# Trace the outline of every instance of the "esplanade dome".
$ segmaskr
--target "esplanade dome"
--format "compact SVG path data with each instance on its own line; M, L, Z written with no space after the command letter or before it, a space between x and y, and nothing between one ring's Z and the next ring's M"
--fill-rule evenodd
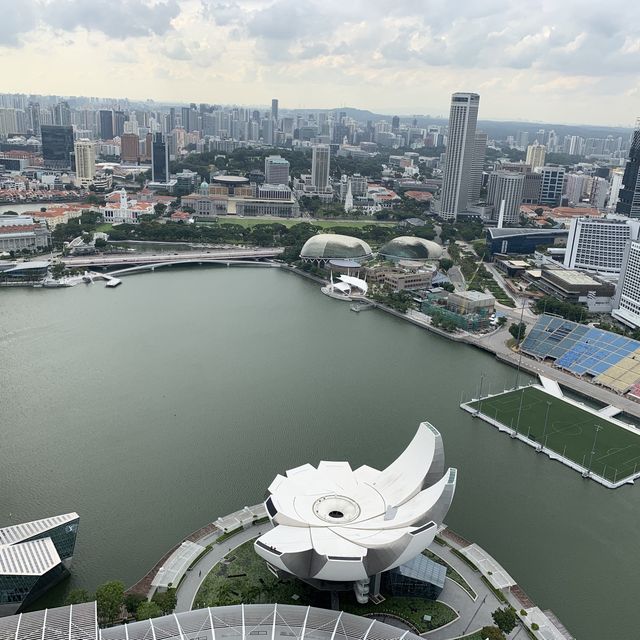
M442 247L435 242L421 238L412 236L401 236L393 239L384 244L379 251L379 255L390 260L437 260L441 258L442 254Z
M367 260L372 256L372 250L368 243L360 239L344 235L336 234L318 234L308 239L302 248L300 256L303 260L312 261L326 261L334 259Z

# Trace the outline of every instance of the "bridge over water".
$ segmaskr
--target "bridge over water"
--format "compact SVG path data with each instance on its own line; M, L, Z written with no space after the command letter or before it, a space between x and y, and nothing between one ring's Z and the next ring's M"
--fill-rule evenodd
M194 251L175 253L131 253L112 255L95 255L72 257L66 257L61 260L68 269L105 269L131 272L147 268L153 269L164 266L186 264L227 264L258 263L278 257L285 250L279 246L274 248L247 248L213 249L205 251Z

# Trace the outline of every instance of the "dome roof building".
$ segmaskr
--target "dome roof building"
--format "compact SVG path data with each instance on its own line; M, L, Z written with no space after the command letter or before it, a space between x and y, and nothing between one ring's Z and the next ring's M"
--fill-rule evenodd
M336 259L341 260L366 260L372 257L372 251L370 246L364 241L353 237L337 234L319 234L310 238L303 246L300 255L301 259L306 261L325 262Z
M379 251L379 255L387 259L395 261L404 260L439 260L442 256L442 247L436 242L413 236L401 236L388 241Z

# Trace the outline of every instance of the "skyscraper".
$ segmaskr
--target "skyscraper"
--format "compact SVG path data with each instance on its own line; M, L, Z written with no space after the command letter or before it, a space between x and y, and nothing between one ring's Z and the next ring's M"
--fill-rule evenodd
M487 134L482 132L477 132L475 136L473 156L471 168L471 178L469 184L468 202L472 204L479 202L483 176L483 171L486 154L487 143L488 139Z
M65 126L71 125L71 110L68 103L66 101L62 101L55 105L54 110L54 124L58 125Z
M502 224L514 224L518 222L524 184L525 174L521 173L505 171L498 171L491 174L489 178L488 191L488 200L493 206L493 220L500 220L503 201L504 203L504 212L501 219Z
M152 145L152 181L156 182L167 183L169 176L169 165L168 146L161 133L155 133Z
M619 191L616 212L629 217L640 217L640 119L636 124L636 128L634 132L629 153L629 158L626 164L622 181L622 187Z
M455 220L458 214L466 210L468 197L472 163L480 95L473 93L453 93L451 101L448 138L443 177L443 181L439 212L443 219Z
M99 110L99 120L100 136L102 140L109 140L113 139L114 135L113 124L113 113L111 109L107 110Z
M622 262L622 270L617 284L612 315L616 319L635 329L640 327L640 288L638 284L640 280L640 241L628 240Z
M272 99L271 104L271 119L277 123L278 119L278 110L279 104L278 99Z
M114 110L113 113L113 136L121 136L124 132L124 124L127 119L125 112L121 110Z
M121 137L121 160L124 162L137 162L140 156L139 149L139 136L134 133L124 133Z
M45 125L41 125L42 148L44 163L47 167L62 169L69 169L72 165L71 157L74 150L73 130L72 126Z
M89 139L84 138L76 141L74 146L75 150L76 173L77 181L82 187L87 187L93 180L95 176L95 163L96 153L95 144Z
M540 197L540 203L552 207L556 207L560 205L562 196L565 172L564 168L552 166L544 166L541 170L542 179Z
M330 149L329 145L323 144L318 144L313 147L312 166L312 183L318 192L326 189L329 185L330 157Z
M546 150L545 146L537 143L537 141L533 144L528 146L526 156L526 163L533 169L544 166L545 162Z

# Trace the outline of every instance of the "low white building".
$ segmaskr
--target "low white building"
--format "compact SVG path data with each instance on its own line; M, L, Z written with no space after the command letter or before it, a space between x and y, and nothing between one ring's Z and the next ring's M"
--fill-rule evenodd
M141 215L152 215L154 211L152 203L142 202L128 198L125 189L113 192L107 196L106 205L99 208L104 222L116 224L117 223L137 224Z

